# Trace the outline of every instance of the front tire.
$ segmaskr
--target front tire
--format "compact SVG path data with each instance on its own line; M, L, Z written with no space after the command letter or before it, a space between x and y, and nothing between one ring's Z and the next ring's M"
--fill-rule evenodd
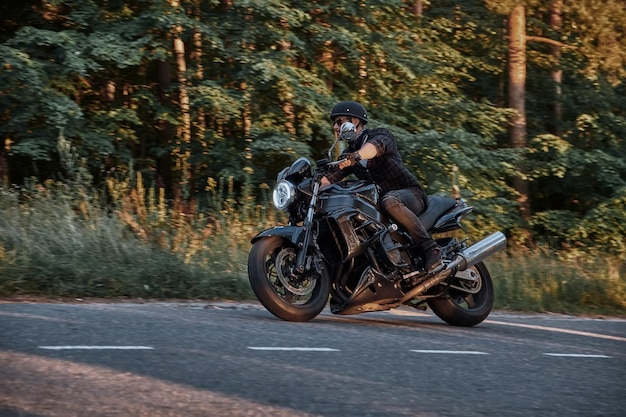
M296 249L280 237L273 236L262 238L254 243L250 252L248 260L248 274L250 283L254 293L263 306L270 312L279 318L288 321L303 322L315 318L324 308L328 300L330 281L328 271L325 265L321 265L321 273L316 272L314 268L295 278L291 276L290 272L296 257Z
M450 325L470 327L478 324L485 320L492 310L494 302L494 291L491 277L486 267L482 261L475 265L457 274L469 274L477 280L473 281L457 279L453 279L452 283L456 288L449 288L445 297L430 299L428 305L436 315ZM466 292L459 288L467 288Z

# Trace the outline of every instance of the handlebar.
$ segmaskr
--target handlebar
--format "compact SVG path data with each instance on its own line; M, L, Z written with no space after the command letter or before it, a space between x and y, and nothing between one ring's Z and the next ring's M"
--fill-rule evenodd
M346 158L335 161L330 161L327 159L320 160L316 162L317 167L315 171L315 177L320 178L333 171L337 170L339 166L342 162L346 161Z
M319 169L323 169L334 168L338 166L343 162L344 162L348 159L344 158L336 161L331 161L327 159L317 160L316 165Z
M348 160L344 158L336 161L330 162L326 165L328 166L331 167L336 167L340 165L342 163Z

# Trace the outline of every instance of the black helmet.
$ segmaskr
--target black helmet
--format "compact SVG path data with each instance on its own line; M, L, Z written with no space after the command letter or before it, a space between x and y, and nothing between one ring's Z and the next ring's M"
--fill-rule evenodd
M368 121L366 109L360 103L352 101L344 101L336 104L333 108L330 115L331 120L333 120L338 116L343 116L356 117L360 119L365 125Z

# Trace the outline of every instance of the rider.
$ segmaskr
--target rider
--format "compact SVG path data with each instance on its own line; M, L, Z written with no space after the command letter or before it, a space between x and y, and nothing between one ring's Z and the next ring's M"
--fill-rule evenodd
M341 127L346 122L354 123L357 133L347 140L349 145L342 153L339 159L345 158L337 170L322 179L322 186L338 181L352 173L360 179L372 181L378 185L382 192L381 204L384 211L407 231L413 240L412 250L423 259L425 270L430 271L441 263L441 249L425 229L417 217L428 205L425 191L415 176L403 163L394 136L387 128L379 128L371 130L365 128L368 118L365 108L359 102L345 101L336 104L332 109L330 116L335 134L339 136Z

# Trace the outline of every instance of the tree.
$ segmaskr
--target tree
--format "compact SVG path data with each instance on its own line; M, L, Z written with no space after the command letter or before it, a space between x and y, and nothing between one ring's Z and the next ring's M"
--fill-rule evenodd
M556 136L560 136L562 132L561 127L563 117L561 101L562 99L562 90L563 72L561 67L562 45L557 43L556 43L551 46L552 50L551 52L554 58L554 68L551 72L555 95L554 102L554 127L553 132ZM562 16L563 0L553 0L550 2L549 21L550 27L555 33L560 34L562 29Z
M512 9L509 19L509 81L508 86L509 106L516 112L511 121L510 139L513 149L525 149L527 145L526 130L525 92L526 74L526 30L525 9L523 5L517 5ZM523 217L527 220L530 218L530 206L528 181L524 176L526 171L525 167L520 166L520 175L513 178L513 185L519 195L518 200Z
M282 0L267 2L259 1L141 0L119 1L39 0L8 9L1 6L0 131L10 183L28 176L62 179L65 175L56 144L61 134L87 162L98 183L106 176L142 171L147 182L166 189L170 198L182 186L193 200L218 181L232 178L233 189L247 195L245 202L261 196L256 187L273 181L278 170L298 156L321 158L333 139L327 112L335 101L357 98L370 110L371 127L386 126L393 129L404 158L432 193L448 193L452 167L457 166L462 195L475 205L479 225L496 224L511 232L526 223L535 237L550 236L555 243L567 240L567 234L581 236L600 215L613 220L614 200L620 200L626 177L623 158L625 151L624 32L625 12L619 0L607 0L601 8L597 2L454 0L427 2L408 0L337 1L319 0L296 4ZM509 16L517 5L523 8L524 25L509 40ZM519 204L515 196L523 196L522 211L510 209ZM518 68L509 72L508 62Z
M180 111L181 113L181 123L178 129L176 146L173 149L173 155L175 159L176 172L181 176L178 183L181 187L184 195L188 198L191 178L191 168L189 163L191 140L191 119L189 97L187 90L187 69L185 45L181 37L184 28L179 24L174 24L171 33L177 72ZM178 13L178 9L180 5L178 0L169 0L174 13Z

